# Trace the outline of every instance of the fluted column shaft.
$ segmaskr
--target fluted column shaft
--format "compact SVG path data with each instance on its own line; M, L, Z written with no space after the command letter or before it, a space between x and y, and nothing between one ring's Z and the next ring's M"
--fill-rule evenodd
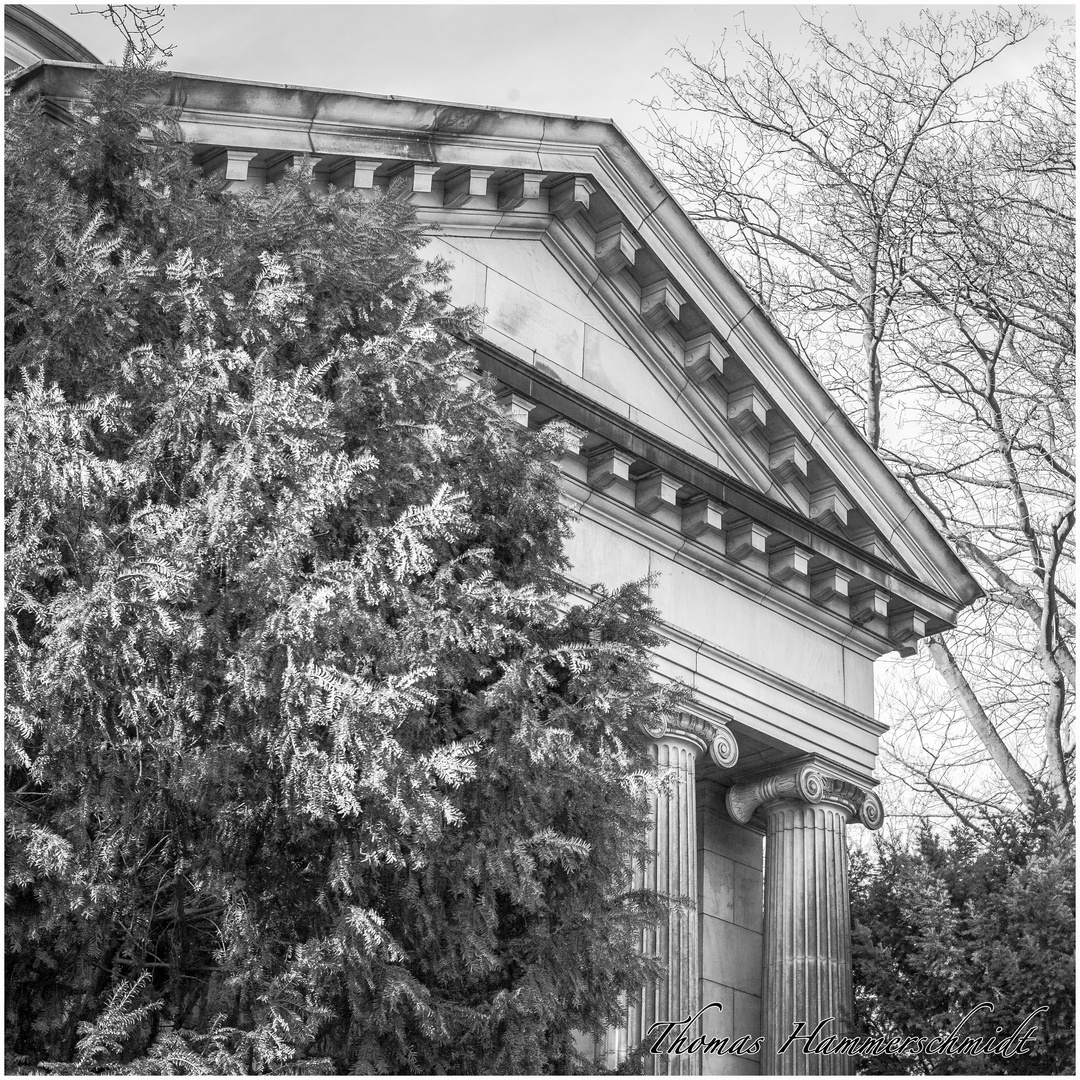
M850 1057L802 1053L807 1043L798 1039L778 1058L777 1053L802 1021L802 1035L810 1035L821 1021L833 1020L821 1033L827 1035L849 1034L853 1016L850 925L846 833L849 813L839 806L784 802L770 806L766 811L765 924L763 951L763 995L764 1029L763 1068L780 1075L850 1073Z
M659 776L665 778L668 786L654 797L650 825L651 858L646 868L635 870L634 888L689 902L673 905L660 926L644 931L641 944L644 954L659 956L665 975L628 1002L627 1021L623 1028L608 1032L606 1062L611 1069L622 1063L629 1049L638 1045L643 1051L643 1071L650 1075L690 1075L699 1072L699 1054L649 1052L666 1025L696 1015L699 1010L699 959L697 899L696 758L708 748L713 759L727 768L736 762L739 750L729 730L721 724L684 714L674 722L649 732L653 737L653 750ZM675 1030L660 1049L669 1050L675 1037L682 1033L688 1043L696 1033L696 1026Z
M728 810L737 821L746 822L759 809L766 825L763 967L763 1030L762 1073L781 1075L840 1075L853 1072L853 1058L845 1054L812 1052L831 1036L836 1040L852 1033L853 1015L851 940L846 833L847 824L857 817L866 827L879 828L884 816L878 796L847 781L823 774L811 764L802 764L752 783L733 786L727 797Z
M654 1024L679 1020L697 1013L698 981L698 924L696 907L673 906L662 924L643 933L643 952L660 956L667 976L644 988L628 1008L627 1045L641 1045L644 1052L645 1074L686 1075L691 1071L692 1055L654 1055L648 1052L657 1034ZM643 871L638 871L635 887L675 898L696 899L697 879L695 770L696 757L704 746L672 730L653 743L659 775L669 777L670 788L653 799L651 845L655 857Z

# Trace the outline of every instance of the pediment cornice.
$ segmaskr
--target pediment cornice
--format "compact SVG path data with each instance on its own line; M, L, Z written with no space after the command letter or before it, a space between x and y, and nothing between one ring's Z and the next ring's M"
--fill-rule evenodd
M926 585L914 575L809 518L762 495L759 491L560 382L558 378L483 343L479 348L481 367L517 398L531 427L558 420L569 424L575 436L568 442L564 470L583 487L603 496L608 514L624 520L625 526L668 537L671 548L755 598L766 599L821 625L830 633L859 641L868 653L910 652L916 639L952 624L958 613L957 600Z
M261 188L301 156L313 159L317 178L365 194L396 185L424 217L463 235L540 237L627 337L679 406L708 436L720 460L757 487L757 491L705 463L679 465L702 470L702 492L723 490L725 506L794 542L835 568L833 598L854 581L866 594L851 604L855 622L896 627L883 636L906 643L953 618L980 590L963 565L691 222L615 125L608 121L178 74L170 78L165 103L177 108L181 129L197 157L225 189ZM13 85L46 97L54 111L84 96L91 66L48 61L16 75ZM780 581L805 576L801 555L788 553L775 561L751 526L732 549L779 568Z

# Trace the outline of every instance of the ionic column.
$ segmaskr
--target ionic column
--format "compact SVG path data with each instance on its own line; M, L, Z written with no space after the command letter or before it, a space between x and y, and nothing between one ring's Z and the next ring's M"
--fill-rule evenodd
M606 1062L612 1069L625 1060L628 1049L639 1045L644 1053L644 1073L652 1075L686 1075L698 1073L698 1054L650 1054L650 1049L663 1028L653 1029L658 1020L665 1024L696 1015L699 1008L699 949L698 945L695 770L696 757L707 749L716 764L729 769L738 759L738 749L733 735L725 726L682 713L675 721L649 730L660 777L669 777L669 788L654 798L651 819L651 844L653 857L644 871L636 870L634 888L663 894L672 898L688 898L695 906L674 906L661 925L644 933L642 943L643 952L660 956L667 976L647 986L628 1004L627 1025L607 1033ZM669 1037L663 1049L672 1045Z
M874 830L882 825L883 811L879 797L848 782L825 775L812 764L804 763L760 780L730 788L726 801L731 818L745 824L759 808L766 822L762 1021L764 1040L761 1064L762 1074L846 1074L854 1071L851 1055L803 1052L816 1044L799 1037L778 1057L778 1052L802 1022L799 1036L810 1036L822 1021L832 1021L819 1029L816 1045L828 1037L852 1034L853 1012L850 917L847 866L846 827L853 819Z

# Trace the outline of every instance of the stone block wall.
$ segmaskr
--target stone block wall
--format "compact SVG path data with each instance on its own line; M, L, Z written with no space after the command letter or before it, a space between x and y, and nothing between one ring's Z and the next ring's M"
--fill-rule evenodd
M751 1042L761 1034L763 907L763 836L759 831L737 824L727 816L723 799L725 789L713 779L699 779L696 786L698 851L701 1003L722 1002L723 1012L710 1008L702 1017L702 1032L712 1037L736 1039L746 1034ZM758 1057L702 1054L701 1073L707 1075L758 1075Z

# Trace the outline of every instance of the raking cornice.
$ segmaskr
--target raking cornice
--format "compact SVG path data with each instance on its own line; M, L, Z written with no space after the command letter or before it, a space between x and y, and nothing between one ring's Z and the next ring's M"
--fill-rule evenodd
M960 608L982 592L966 568L690 220L613 121L180 74L171 75L161 101L177 108L185 140L199 148L231 147L256 149L262 154L306 154L501 170L534 170L549 176L586 175L596 187L594 207L599 218L624 220L668 280L676 303L683 299L748 370L811 452L854 496L860 510L925 586ZM33 65L12 79L15 88L44 95L55 106L83 98L95 69L89 65L48 61Z

